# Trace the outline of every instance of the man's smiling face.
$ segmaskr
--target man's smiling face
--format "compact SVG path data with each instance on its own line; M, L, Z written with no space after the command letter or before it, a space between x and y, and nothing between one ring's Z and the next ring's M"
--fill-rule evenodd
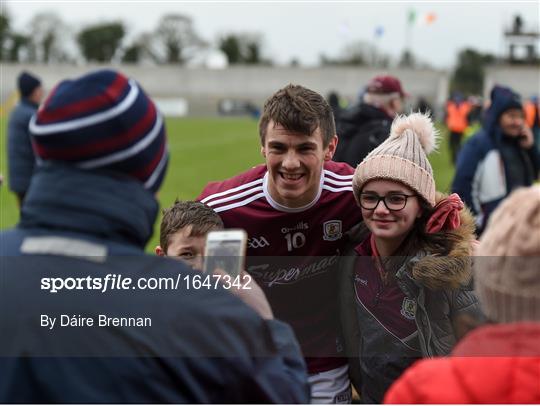
M324 162L332 159L337 143L337 137L333 137L328 146L324 147L322 134L319 126L311 135L303 134L285 129L282 125L270 121L267 128L264 144L262 148L262 153L265 159L269 174L268 185L270 194L276 202L290 208L302 207L310 203L317 195L319 188Z

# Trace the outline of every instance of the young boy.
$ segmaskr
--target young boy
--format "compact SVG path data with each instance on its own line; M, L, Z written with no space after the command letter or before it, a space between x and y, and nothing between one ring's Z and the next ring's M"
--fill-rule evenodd
M193 268L197 270L202 270L202 259L204 255L206 234L211 231L223 229L223 223L220 217L209 207L202 203L193 201L182 201L176 200L173 206L163 210L163 216L160 227L160 245L156 246L155 253L160 256L176 257L186 262Z

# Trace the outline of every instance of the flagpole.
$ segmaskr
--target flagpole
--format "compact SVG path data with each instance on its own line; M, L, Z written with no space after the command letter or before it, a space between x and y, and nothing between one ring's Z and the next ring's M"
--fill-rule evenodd
M407 17L407 21L405 31L405 44L404 57L406 52L410 58L412 55L412 28L415 22L416 16L416 11L413 9L409 9Z
M405 41L405 52L409 52L410 54L411 44L411 27L412 25L408 19L408 21L406 26Z
M379 46L380 38L383 36L384 32L384 27L380 25L375 26L374 34L374 38L373 45L374 43L372 63L374 67L377 68L379 64L379 59L378 57L381 51L380 52Z

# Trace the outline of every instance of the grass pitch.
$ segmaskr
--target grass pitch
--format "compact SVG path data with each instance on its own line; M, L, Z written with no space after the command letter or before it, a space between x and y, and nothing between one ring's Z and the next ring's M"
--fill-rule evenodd
M169 167L165 181L159 193L159 200L162 208L170 206L176 198L184 200L194 199L209 181L226 179L264 161L260 154L260 145L256 121L248 118L168 118L166 122L170 153ZM15 195L7 189L7 179L6 118L2 117L0 125L0 171L4 176L4 184L0 189L0 230L12 227L18 222L19 216ZM434 171L438 190L445 192L449 190L454 171L450 162L446 132L440 127L442 136L439 152L431 153L430 158ZM150 253L158 242L161 216L159 216L154 227L154 235L146 248Z

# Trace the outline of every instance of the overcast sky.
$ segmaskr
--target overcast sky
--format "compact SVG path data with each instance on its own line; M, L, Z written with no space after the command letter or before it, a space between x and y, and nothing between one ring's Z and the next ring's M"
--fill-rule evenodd
M120 19L126 23L130 37L142 32L154 30L161 15L168 13L182 13L192 17L196 30L205 40L214 41L220 34L239 31L258 32L263 34L265 55L277 62L285 64L297 57L304 66L317 64L321 53L333 57L338 56L346 44L356 41L372 41L380 50L397 58L403 50L409 37L414 54L436 67L444 68L453 66L458 50L467 47L500 55L506 53L502 28L510 26L514 15L520 13L527 27L538 31L540 16L540 1L433 1L417 2L395 1L272 2L264 1L234 2L128 1L52 1L0 0L12 19L13 26L18 30L28 30L31 18L38 12L51 11L56 13L76 30L87 24ZM416 10L416 22L407 34L407 17L410 10ZM426 16L432 12L432 22L428 25Z

